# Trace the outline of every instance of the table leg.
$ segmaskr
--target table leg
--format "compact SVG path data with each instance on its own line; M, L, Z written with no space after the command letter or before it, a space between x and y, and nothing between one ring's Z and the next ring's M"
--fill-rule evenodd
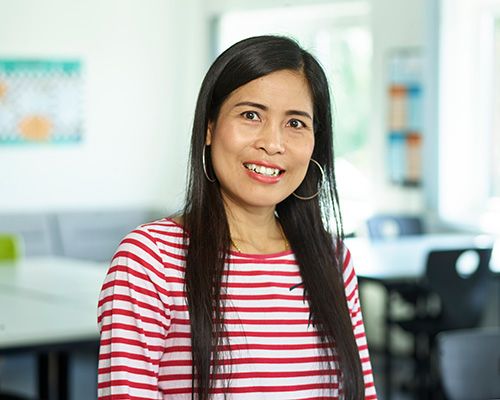
M47 353L39 353L37 357L37 367L38 377L37 375L38 383L37 381L38 387L38 398L41 400L49 400L49 357Z
M391 341L391 325L390 321L391 315L391 291L387 290L386 295L387 293L385 308L385 335L384 342L385 340L384 353L385 375L385 400L390 400L392 396L392 364Z
M67 352L59 352L55 354L57 362L57 400L69 400L69 356Z
M68 353L64 351L49 353L39 353L37 357L38 381L38 400L49 400L54 398L57 400L69 400L69 357ZM54 396L54 389L55 391L55 396L51 397L51 392Z

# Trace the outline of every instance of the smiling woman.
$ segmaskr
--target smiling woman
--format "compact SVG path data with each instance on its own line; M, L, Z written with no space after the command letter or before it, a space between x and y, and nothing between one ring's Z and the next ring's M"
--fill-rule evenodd
M254 208L253 213L274 215L275 206L290 195L304 179L314 147L313 117L313 103L307 80L302 73L288 70L280 70L254 80L233 91L224 102L219 113L217 120L209 124L206 145L210 146L214 170L220 185L221 194L224 202L236 218L244 218L238 215L238 210L242 208L248 212L250 208ZM253 248L260 243L247 241L244 247L248 250L254 251L273 252L273 242L265 242L267 249ZM241 241L249 236L237 231L231 235L239 235ZM236 224L233 229L237 230L241 224Z
M343 246L343 237L333 165L332 124L327 80L317 61L293 41L284 37L261 36L247 39L232 46L217 58L207 73L199 93L191 142L191 165L185 208L181 214L138 227L123 240L114 257L101 293L99 308L101 339L99 375L99 399L149 399L340 399L353 400L376 399L375 390L358 297L356 277L349 253ZM336 232L329 232L330 220L336 220Z

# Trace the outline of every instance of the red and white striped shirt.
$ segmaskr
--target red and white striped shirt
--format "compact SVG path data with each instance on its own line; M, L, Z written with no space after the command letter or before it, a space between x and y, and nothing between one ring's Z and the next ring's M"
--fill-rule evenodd
M185 247L182 241L183 228L170 219L163 219L139 227L124 238L113 259L102 289L99 302L98 319L101 336L98 376L98 399L191 399L191 356L190 325L184 288ZM213 399L249 400L338 399L338 378L331 379L316 329L309 322L309 308L303 297L300 272L292 251L267 255L251 255L232 252L226 270L228 281L223 299L226 303L225 319L231 354L218 377ZM363 368L367 400L376 399L376 395L364 328L358 297L357 281L348 251L344 266L344 280L349 310Z

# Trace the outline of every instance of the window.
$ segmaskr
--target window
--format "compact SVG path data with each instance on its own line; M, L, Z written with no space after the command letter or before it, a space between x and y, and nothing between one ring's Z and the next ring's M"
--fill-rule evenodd
M494 70L493 99L493 121L491 155L492 163L491 186L491 197L493 198L500 199L500 17L495 19L494 30Z
M370 10L367 1L351 1L346 3L322 4L254 10L230 11L221 14L216 21L214 34L216 55L237 41L250 36L265 34L282 34L293 38L317 57L324 68L330 83L333 103L335 149L337 160L337 175L346 232L353 231L371 211L366 201L371 197L367 191L370 173L368 140L370 121L371 83L371 62L372 50L370 24Z
M500 234L500 21L500 0L442 0L441 23L439 126L439 213L441 218L447 222L456 226L478 229L495 234Z

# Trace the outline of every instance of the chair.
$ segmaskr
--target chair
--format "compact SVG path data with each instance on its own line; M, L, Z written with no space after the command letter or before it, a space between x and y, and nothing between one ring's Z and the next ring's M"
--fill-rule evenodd
M366 221L368 229L369 236L371 240L385 240L392 239L397 237L413 235L420 235L424 233L424 225L422 219L418 216L398 214L379 214L370 218ZM384 283L389 298L393 293L397 293L407 301L413 303L416 301L415 295L415 291L409 291L407 287L401 287L397 284Z
M476 329L451 331L440 333L437 337L437 346L439 357L439 366L442 385L448 400L471 400L500 399L500 329L490 328L492 329Z
M126 234L139 225L155 219L158 217L153 211L142 209L128 209L130 210L66 212L58 214L57 219L58 232L60 236L61 250L62 255L68 257L93 260L106 262L110 260L121 240Z
M436 334L449 330L474 328L478 326L487 304L491 279L491 271L489 267L492 248L464 248L449 250L436 250L429 253L426 264L426 273L422 281L417 284L407 284L408 292L412 291L417 299L416 317L405 320L389 320L390 325L397 325L414 336L414 353L417 381L417 390L420 398L429 398L431 389L436 386L436 376L432 362L434 354ZM404 285L400 285L399 290L404 292Z
M0 214L0 232L6 232L17 235L22 238L23 248L23 254L27 256L45 256L55 254L57 250L54 235L54 223L52 215L32 213L25 214L9 213L7 214Z
M21 249L21 242L20 238L15 235L11 234L0 234L0 261L14 261L20 258L22 252Z
M374 241L388 240L403 236L416 235L420 235L424 233L424 225L422 220L419 216L400 214L377 214L368 219L366 222L369 238ZM393 304L393 298L396 294L406 302L416 306L418 294L413 288L406 285L401 285L397 282L389 282L385 281L376 283L381 283L387 293L385 309L385 344L384 348L385 366L385 378L386 394L387 400L390 400L392 384L392 352L390 348L390 326L392 323L391 311ZM364 285L366 279L360 279L360 284Z
M403 215L380 214L372 217L367 220L368 233L371 240L377 240L387 239L402 236L424 234L424 226L421 218L417 216Z

